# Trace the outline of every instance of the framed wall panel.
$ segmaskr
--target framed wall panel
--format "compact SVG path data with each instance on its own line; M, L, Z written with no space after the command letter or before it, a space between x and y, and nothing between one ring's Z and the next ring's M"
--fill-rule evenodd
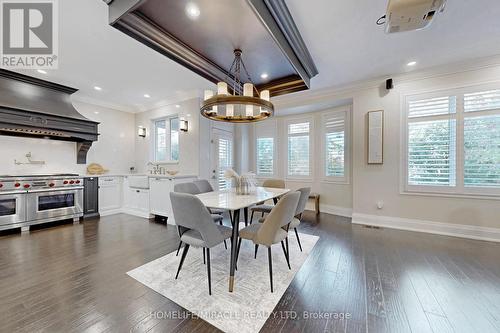
M367 137L368 141L367 146L367 164L383 164L383 154L384 134L383 136L384 128L384 110L378 110L376 111L371 111L367 113Z

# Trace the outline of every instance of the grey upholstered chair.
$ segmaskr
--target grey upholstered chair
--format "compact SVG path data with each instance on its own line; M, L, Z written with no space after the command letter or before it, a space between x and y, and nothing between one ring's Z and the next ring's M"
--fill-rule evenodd
M184 183L174 184L174 192L179 193L185 193L194 195L199 194L201 193L198 187L195 183L191 182L188 182ZM219 214L211 214L212 218L213 218L214 222L218 222L222 227L223 223L223 218L224 217ZM180 249L182 245L182 239L179 243L178 248L176 254L176 256L178 256ZM224 242L225 247L227 250L227 245L225 241Z
M288 248L288 225L293 218L299 201L300 196L300 192L293 192L285 195L273 208L262 224L260 223L252 224L246 227L239 232L239 237L237 251L238 256L242 238L243 239L252 240L256 246L261 245L266 246L268 250L269 271L270 277L271 292L273 292L272 259L271 246L274 244L281 243L284 254L289 268L290 268ZM285 249L284 240L287 244Z
M212 186L209 181L205 179L200 179L202 180L196 180L192 182L196 185L200 192L201 193L213 192L214 191ZM209 209L212 214L223 214L224 212L224 210L220 209L215 209L211 208Z
M311 188L307 187L308 188L301 188L296 191L300 192L300 196L295 215L288 227L290 231L290 229L294 229L300 251L302 252L301 242L298 234L297 227L300 225L302 214L305 210L305 207L307 203L309 196L311 192ZM263 223L265 220L265 218L261 218L258 222ZM255 258L257 253L257 247L255 253Z
M181 257L175 279L177 279L180 271L184 262L190 246L198 247L202 247L207 259L207 267L209 294L211 296L211 277L210 254L210 249L231 237L232 233L232 229L225 226L215 225L210 214L199 198L191 194L170 192L170 196L175 222L179 229L181 240L185 245Z
M261 217L264 217L264 214L270 213L270 212L274 206L269 205L265 205L264 202L260 202L262 203L259 203L255 206L251 208L252 213L251 215L250 224L252 223L254 215L255 212L259 212L261 213ZM283 180L279 179L268 179L263 182L262 186L264 187L275 188L280 188L284 189L285 187L285 183ZM276 206L276 204L277 200L275 197L274 202Z

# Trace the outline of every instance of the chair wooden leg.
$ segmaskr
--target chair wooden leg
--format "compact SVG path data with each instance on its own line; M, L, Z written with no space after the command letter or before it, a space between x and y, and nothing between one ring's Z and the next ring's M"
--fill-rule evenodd
M203 264L206 264L205 249L206 248L202 248L203 252Z
M268 252L269 270L270 278L271 294L273 291L273 283L272 266L272 259L271 246L269 246L268 248Z
M178 255L182 245L182 241L180 241L178 247L176 254L177 257Z
M227 250L227 244L225 239L224 241L224 245L226 250Z
M258 248L258 244L255 244L254 259L256 259Z
M210 254L210 249L208 248L206 249L207 263L207 269L208 279L209 295L211 295L211 271Z
M250 224L252 224L255 211L252 210L250 221Z
M176 275L175 279L177 279L180 271L181 269L187 254L190 246L189 244L185 244L181 257L181 258Z
M288 256L286 248L285 250L285 245L283 241L281 241L281 243L283 251L284 254L287 262L287 264L289 268L290 269L291 269L289 261L289 257Z
M297 228L294 228L295 232L299 247L299 248L302 253L302 248L300 240L298 233Z

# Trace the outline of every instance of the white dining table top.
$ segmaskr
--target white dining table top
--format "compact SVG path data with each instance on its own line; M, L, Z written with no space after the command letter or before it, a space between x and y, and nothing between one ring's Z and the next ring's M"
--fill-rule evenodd
M281 196L289 192L289 189L255 187L257 188L248 195L237 195L235 189L231 189L218 191L208 192L196 195L207 208L217 208L227 210L237 210L252 206L258 203Z

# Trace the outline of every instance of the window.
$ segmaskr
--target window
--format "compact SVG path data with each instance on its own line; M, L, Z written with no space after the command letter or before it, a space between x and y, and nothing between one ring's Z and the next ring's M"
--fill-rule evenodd
M269 138L257 138L257 176L273 176L274 172L274 138Z
M500 90L484 89L474 90L468 89L452 91L443 95L407 97L406 106L406 170L406 189L410 191L417 191L474 195L500 195Z
M158 119L154 121L154 158L155 162L170 162L179 160L179 121L178 117L166 118Z
M233 168L233 143L231 138L227 137L228 138L220 136L217 141L218 143L217 149L218 151L218 186L220 190L231 188L231 180L224 177L224 175L227 169Z
M311 177L310 148L310 129L311 121L304 121L302 122L289 122L287 125L288 145L287 152L288 159L287 166L287 175L293 177Z
M348 182L349 180L349 167L348 163L349 159L349 151L348 147L349 139L349 130L348 119L349 113L346 111L335 111L324 114L322 119L323 133L322 141L323 147L323 161L322 165L324 178L329 181Z
M277 122L272 119L265 122L260 122L255 125L256 151L255 162L256 160L256 173L258 177L274 177L276 173L276 162L277 158L276 154L277 142L276 138L277 136Z

